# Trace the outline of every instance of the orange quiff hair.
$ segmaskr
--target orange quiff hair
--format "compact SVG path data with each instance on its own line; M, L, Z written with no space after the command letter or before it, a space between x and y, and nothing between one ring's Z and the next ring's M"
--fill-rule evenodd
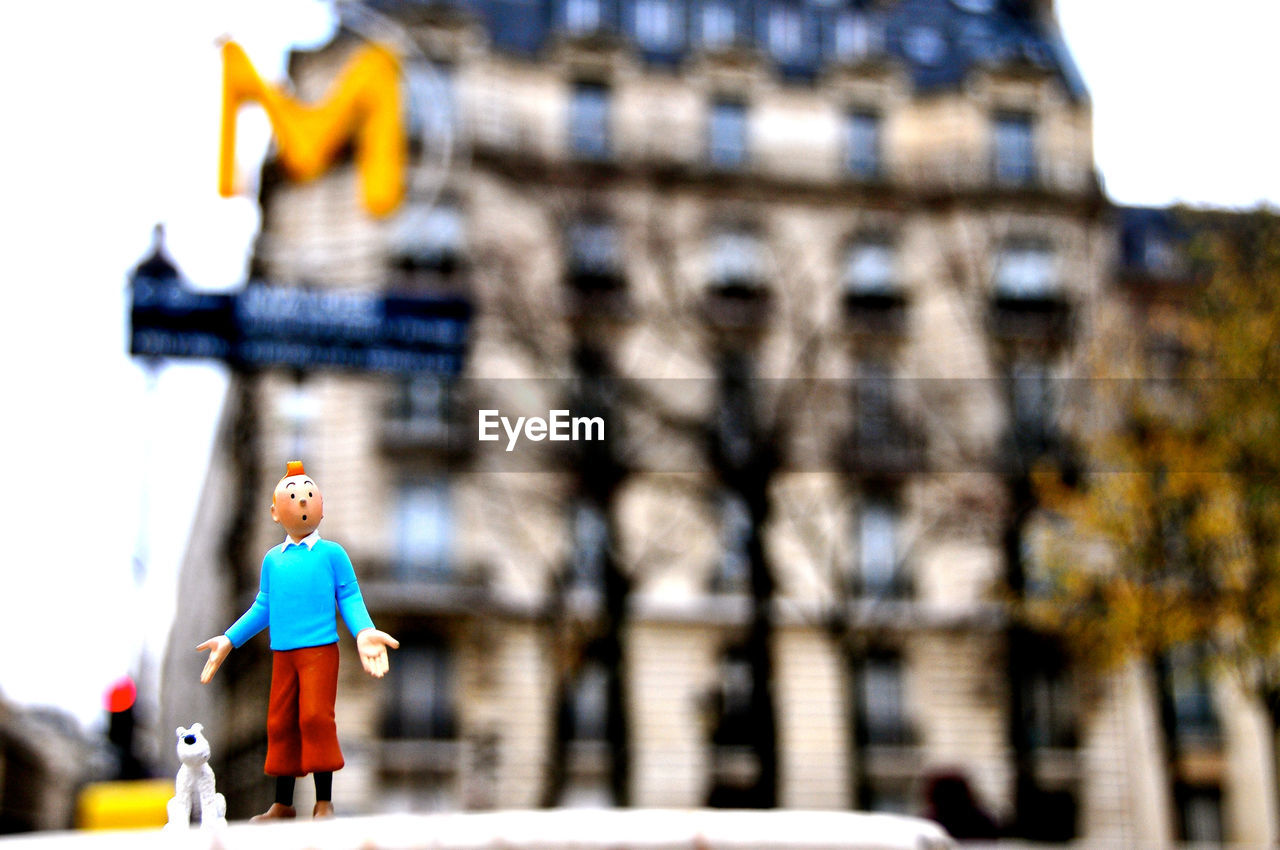
M301 475L306 475L302 461L299 460L287 461L285 475L279 480L282 481L290 477ZM272 497L273 506L275 502L275 494L273 490ZM280 485L278 481L277 487Z

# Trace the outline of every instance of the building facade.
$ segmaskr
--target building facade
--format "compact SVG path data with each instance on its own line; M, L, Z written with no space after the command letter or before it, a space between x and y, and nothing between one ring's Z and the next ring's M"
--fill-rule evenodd
M982 810L1023 838L1157 843L1179 837L1263 841L1272 835L1258 722L1229 691L1189 680L1174 702L1224 708L1200 761L1164 759L1160 691L1145 668L1104 675L1076 668L1055 641L1011 620L1007 600L1035 590L1035 540L1044 522L1029 475L1043 461L1069 466L1083 428L1072 392L1102 334L1116 331L1134 300L1117 298L1117 269L1132 259L1093 169L1090 104L1044 1L946 0L846 3L751 0L470 0L376 7L411 35L420 54L405 70L415 155L451 141L447 169L415 169L404 208L386 221L365 214L350 160L312 183L288 183L268 164L252 276L277 285L466 296L476 311L461 377L248 373L236 375L199 536L188 563L226 610L180 618L174 644L185 648L197 621L230 620L253 599L261 554L277 538L265 505L285 460L301 456L324 489L329 513L320 532L349 549L376 624L402 640L386 681L368 681L346 647L337 721L348 757L335 796L344 811L471 809L551 805L770 806L923 812L936 779L961 774ZM230 805L250 814L270 791L260 776L268 656L262 639L232 654L212 695L191 695L170 662L166 698L191 710L215 698ZM482 410L527 417L562 409L602 426L600 439L552 440L480 440ZM359 40L341 32L326 48L293 56L290 75L302 97L319 97Z

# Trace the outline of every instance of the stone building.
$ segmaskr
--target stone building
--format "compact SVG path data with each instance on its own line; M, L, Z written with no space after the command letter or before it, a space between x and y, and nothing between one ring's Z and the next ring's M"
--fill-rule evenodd
M1168 795L1153 682L1142 669L1102 678L1072 668L1053 641L1009 620L1004 601L1034 585L1039 514L1028 472L1044 458L1068 465L1081 427L1068 388L1102 330L1114 326L1119 229L1094 172L1089 101L1044 0L892 0L873 2L730 0L463 0L448 4L374 5L415 39L404 76L418 159L451 139L447 169L415 169L405 206L388 221L364 213L350 160L309 184L288 183L268 164L252 276L277 285L464 295L476 309L461 377L261 373L236 375L201 532L188 569L220 570L228 622L253 599L261 553L276 540L265 505L285 460L300 456L326 491L325 535L348 548L376 623L402 640L386 681L367 680L347 646L338 718L348 763L335 785L342 811L590 805L925 809L929 778L961 772L980 807L1021 837L1131 843L1217 835L1248 842L1269 836L1260 759L1246 751L1257 724L1244 719L1203 794ZM270 790L259 776L268 656L262 639L232 654L212 695L194 695L168 677L168 698L190 706L217 698L223 781L233 808L249 814ZM550 441L479 440L480 411L548 418L559 409L603 423L603 440ZM359 40L341 32L326 48L293 55L290 75L303 97L319 97ZM180 614L175 646L207 638Z

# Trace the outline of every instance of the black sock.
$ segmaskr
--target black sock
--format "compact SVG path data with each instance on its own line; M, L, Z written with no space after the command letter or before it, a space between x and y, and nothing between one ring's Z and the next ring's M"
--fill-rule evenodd
M314 774L315 790L316 802L331 802L332 796L332 792L333 772L317 772Z
M295 777L289 776L280 776L276 778L276 789L275 802L285 806L292 807L295 787Z

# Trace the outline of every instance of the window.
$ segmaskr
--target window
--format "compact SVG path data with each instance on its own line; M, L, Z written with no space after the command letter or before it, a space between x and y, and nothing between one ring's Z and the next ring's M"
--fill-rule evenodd
M570 149L574 155L588 159L604 159L610 155L609 111L610 107L610 93L608 87L595 83L578 83L573 86L570 97L569 118Z
M903 587L899 570L898 539L898 519L896 507L887 498L871 498L864 503L858 519L858 583L863 594L875 598L883 598L898 594Z
M609 672L603 662L595 658L584 661L574 678L568 703L568 722L566 727L570 740L581 741L606 740L607 729Z
M397 573L402 579L445 578L451 574L453 563L453 527L452 502L447 479L441 478L402 484L397 501L398 519L396 530Z
M682 11L675 0L636 0L634 7L634 30L637 41L645 49L657 51L670 51L680 48L683 38Z
M393 413L394 417L420 433L445 439L450 421L453 382L446 377L424 373L406 377L401 382Z
M779 5L769 10L767 18L766 37L769 51L776 60L784 64L796 63L804 58L805 41L804 22L799 8Z
M712 104L709 120L708 157L711 166L716 169L729 170L739 169L746 165L748 156L747 137L747 109L745 104L739 101L719 100Z
M1028 638L1038 644L1033 651L1025 654L1032 664L1023 682L1023 718L1027 739L1031 746L1039 748L1074 748L1077 744L1076 711L1075 691L1067 660L1059 646L1047 638Z
M710 247L711 284L720 289L740 288L750 290L758 289L762 284L762 249L755 233L745 228L727 228L713 234Z
M602 15L601 0L564 0L564 25L569 32L575 34L588 34L596 31L602 27Z
M1023 113L1001 113L996 116L994 127L994 157L995 177L999 182L1014 185L1028 185L1036 179L1036 165L1033 138L1033 123L1030 115Z
M898 423L895 414L892 369L888 363L877 359L871 359L861 363L854 390L856 429L859 447L865 450L883 447L893 439L898 429Z
M756 741L752 722L753 682L753 671L749 656L744 647L733 647L726 651L719 664L717 688L714 696L716 721L712 741L719 746L736 746L749 747Z
M881 118L879 114L871 111L854 111L847 116L845 138L846 160L846 168L851 175L864 179L871 179L881 175Z
M873 746L900 746L910 744L912 737L906 715L901 657L894 652L870 655L857 665L855 673L857 722L862 744Z
M405 108L407 130L412 137L425 140L435 140L445 138L455 133L457 120L456 96L452 69L448 66L434 65L419 62L406 66L404 96L407 102Z
M1209 676L1207 652L1201 644L1184 644L1169 652L1166 660L1175 733L1180 743L1216 743L1220 735L1219 720L1213 700L1212 684Z
M455 679L452 658L448 647L441 639L430 636L412 640L405 640L395 658L399 673L388 678L387 701L384 707L383 736L394 739L445 740L456 737L455 694Z
M831 49L837 62L851 64L863 60L879 49L879 40L877 32L866 15L853 12L844 12L836 18L832 35Z
M748 591L750 584L750 557L749 548L752 531L752 523L748 506L744 499L737 493L726 493L721 496L719 506L719 550L720 556L712 582L712 591L724 593L738 593Z
M717 2L713 0L702 7L700 16L701 42L704 47L711 49L722 48L733 44L737 37L737 16L733 5L729 2Z
M585 502L580 502L573 508L572 527L573 546L571 570L571 585L575 588L600 591L603 587L606 551L608 543L608 528L606 518L598 507Z
M389 249L400 269L407 272L426 270L447 273L456 270L465 251L464 221L461 211L454 202L443 201L433 205L412 202L400 213L391 229Z
M897 289L896 256L893 244L886 238L863 238L851 244L846 251L842 276L842 285L846 296L885 295L894 293Z
M1047 449L1052 439L1057 413L1057 407L1048 365L1041 361L1032 359L1023 359L1013 364L1010 373L1010 388L1012 399L1012 418L1013 436L1018 447L1026 451L1037 452Z
M569 223L567 234L569 284L580 292L596 292L617 289L622 285L621 266L621 257L617 230L612 220L601 216L586 216Z
M1189 843L1211 845L1220 844L1224 838L1222 818L1222 798L1221 789L1215 786L1196 786L1180 783L1177 793L1177 805L1183 840Z
M1001 250L998 258L995 280L995 289L997 297L1016 300L1023 299L1033 300L1047 298L1057 294L1059 289L1055 255L1051 245L1039 240L1011 240Z

